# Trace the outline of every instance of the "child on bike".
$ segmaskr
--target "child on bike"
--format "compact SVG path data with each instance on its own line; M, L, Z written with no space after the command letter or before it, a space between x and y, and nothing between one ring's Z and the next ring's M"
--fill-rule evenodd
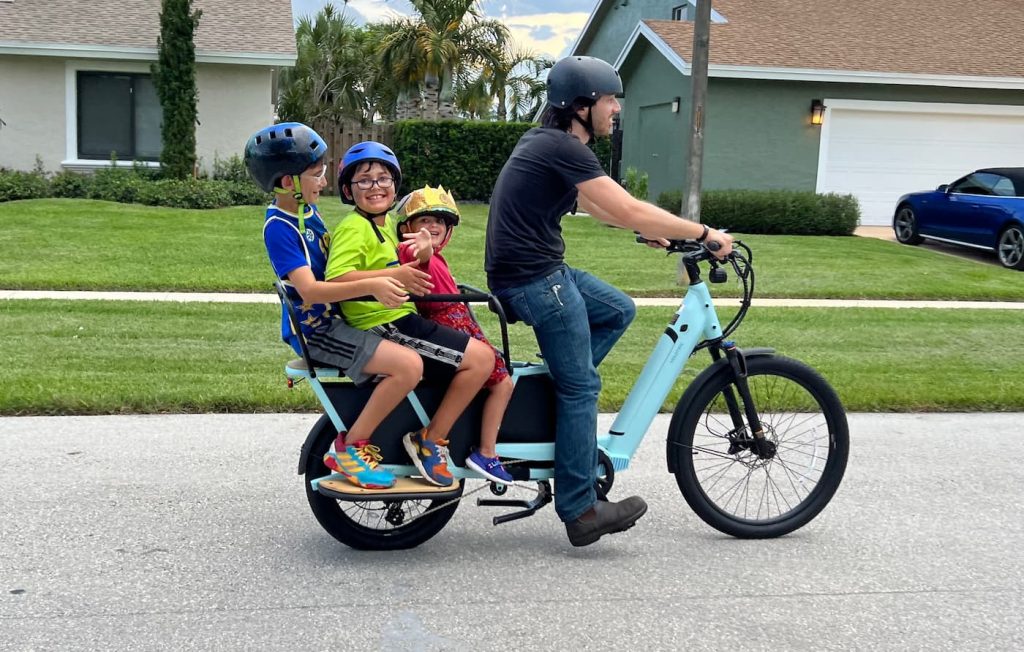
M454 480L447 466L447 437L455 422L483 386L493 367L493 354L489 346L463 333L421 317L411 305L390 306L378 301L348 302L341 304L344 317L353 326L409 348L420 355L424 380L435 382L451 382L428 427L406 434L402 443L424 480L438 486L451 486ZM417 264L401 265L397 259L398 235L395 220L388 212L392 207L401 178L401 169L397 158L389 148L377 142L367 141L352 146L343 157L338 176L338 187L342 202L356 207L334 228L325 279L349 282L379 278L390 278L400 281L409 291L421 293L406 284L404 278Z
M275 200L266 210L263 232L266 249L276 276L283 281L288 298L297 312L312 361L320 365L337 368L359 385L380 378L366 406L347 432L338 433L333 449L325 455L324 464L357 486L372 489L390 488L396 482L393 473L377 467L380 459L379 449L369 441L381 422L417 384L423 369L419 358L409 350L346 323L334 302L372 294L383 306L401 306L407 299L406 288L426 292L430 287L426 274L409 267L402 283L390 277L375 277L341 284L324 282L330 238L316 205L325 183L327 145L314 130L300 123L281 123L259 130L247 140L244 157L250 175L262 190L275 192ZM297 334L293 332L287 312L282 310L281 336L301 356Z
M440 294L457 294L459 290L441 251L450 240L455 226L460 223L460 212L451 195L442 187L433 188L428 185L409 194L400 202L397 210L399 234L406 240L399 245L398 258L401 263L417 262L421 269L429 273L434 286L434 292ZM513 480L497 456L496 445L499 428L514 388L503 357L488 341L466 305L458 302L421 302L416 305L419 314L435 322L465 333L490 346L494 354L494 366L484 386L490 390L483 408L479 448L471 452L466 461L467 465L491 481L507 484Z

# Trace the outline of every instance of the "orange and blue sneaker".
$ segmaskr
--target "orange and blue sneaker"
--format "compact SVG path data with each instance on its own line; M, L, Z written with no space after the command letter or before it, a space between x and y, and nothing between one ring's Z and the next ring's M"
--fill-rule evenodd
M324 464L334 472L343 476L351 483L362 488L371 489L388 489L395 485L395 475L389 471L377 468L382 458L379 448L366 441L362 441L347 445L339 452L330 451L324 457Z
M433 485L444 487L451 486L454 482L453 477L447 467L447 440L430 441L424 438L424 431L416 432L410 432L403 437L403 444L414 464L424 478Z

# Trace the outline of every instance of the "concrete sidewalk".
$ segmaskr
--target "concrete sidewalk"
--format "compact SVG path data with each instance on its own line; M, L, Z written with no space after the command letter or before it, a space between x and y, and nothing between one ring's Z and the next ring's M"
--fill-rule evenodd
M275 304L279 301L275 294L154 292L101 292L79 291L24 291L0 290L0 300L48 299L63 300L101 300L234 303L264 303ZM1024 302L914 300L910 301L888 300L778 299L754 298L752 305L758 307L889 308L938 308L1024 310ZM638 307L661 307L678 306L680 298L637 298L633 300ZM718 306L739 306L739 298L716 298Z

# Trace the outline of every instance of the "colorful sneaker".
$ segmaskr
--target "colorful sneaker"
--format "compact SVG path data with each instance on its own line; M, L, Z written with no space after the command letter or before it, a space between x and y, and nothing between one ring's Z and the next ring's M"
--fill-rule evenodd
M446 440L431 441L423 437L423 430L409 433L403 437L404 447L418 470L427 481L435 485L445 487L450 486L455 482L447 467L447 458Z
M324 464L334 472L344 476L348 481L357 486L368 489L386 489L395 485L395 476L389 471L376 468L382 458L377 447L371 445L367 442L360 442L360 446L350 445L345 446L341 452L328 452L324 457Z
M478 450L474 450L466 460L466 465L479 473L487 479L493 482L504 484L512 483L514 479L503 466L501 461L497 456L493 457L487 457L481 454Z

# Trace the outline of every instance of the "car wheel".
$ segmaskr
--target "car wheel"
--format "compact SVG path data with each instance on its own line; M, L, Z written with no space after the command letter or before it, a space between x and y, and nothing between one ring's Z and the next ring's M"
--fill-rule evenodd
M1000 263L1007 268L1020 270L1024 269L1024 231L1020 225L1011 225L1002 231L999 237L997 247L997 253Z
M916 216L911 206L907 204L899 206L895 215L893 223L893 227L896 238L901 244L914 245L920 244L923 240L918 231L918 225Z

